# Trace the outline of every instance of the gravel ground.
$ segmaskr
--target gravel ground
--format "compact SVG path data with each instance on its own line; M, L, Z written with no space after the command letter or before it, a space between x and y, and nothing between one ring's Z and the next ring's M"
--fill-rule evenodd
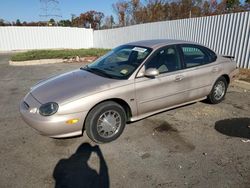
M0 178L0 188L11 187L53 187L68 184L72 187L168 187L219 187L250 187L250 141L250 127L250 91L242 89L236 85L230 87L225 100L217 105L211 105L201 102L168 111L131 124L127 125L123 134L117 141L99 146L89 140L85 134L81 137L68 139L53 139L38 135L35 131L23 122L18 111L19 102L29 90L32 85L38 81L51 75L60 73L79 68L81 64L56 64L20 67L8 66L9 54L0 54L0 61L0 157L1 155L0 166L1 171Z

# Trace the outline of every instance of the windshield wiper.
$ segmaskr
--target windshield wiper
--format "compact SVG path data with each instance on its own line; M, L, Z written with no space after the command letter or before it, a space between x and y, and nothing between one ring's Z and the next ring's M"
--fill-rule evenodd
M100 69L96 68L89 67L87 64L85 67L82 67L79 69L84 70L85 70L98 75L101 76L109 78L114 78L114 77L108 74L104 71Z

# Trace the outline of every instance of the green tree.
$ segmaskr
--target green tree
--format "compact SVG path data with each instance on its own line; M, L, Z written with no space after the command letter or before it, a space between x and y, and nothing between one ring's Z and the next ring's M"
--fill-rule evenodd
M69 27L72 25L71 21L69 20L61 20L58 22L58 26Z
M240 1L238 0L227 0L226 3L226 8L228 13L229 11L229 13L242 11L242 7L240 5Z
M22 26L21 21L18 19L17 18L15 25L18 26Z
M55 26L56 24L55 20L52 18L51 18L48 23L49 26Z
M111 15L110 18L111 24L111 28L113 28L113 26L115 23L113 15Z
M227 0L226 3L227 8L230 9L231 9L240 5L240 1L238 0Z
M5 26L4 20L2 19L0 19L0 26Z

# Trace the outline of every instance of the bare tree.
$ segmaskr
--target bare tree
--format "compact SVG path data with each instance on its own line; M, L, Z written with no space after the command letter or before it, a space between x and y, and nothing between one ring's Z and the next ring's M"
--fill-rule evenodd
M127 24L128 19L129 15L129 2L125 1L121 0L123 1L118 1L118 2L112 5L113 9L117 16L119 20L119 25L122 26L126 26Z

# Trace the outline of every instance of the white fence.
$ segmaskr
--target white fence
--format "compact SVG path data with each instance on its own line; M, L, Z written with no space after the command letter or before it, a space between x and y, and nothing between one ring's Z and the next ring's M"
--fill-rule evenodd
M78 28L62 27L0 27L0 51L22 50L33 49L49 49L70 48L74 49L81 48L89 48L93 47L93 30L91 29Z
M121 28L106 30L94 31L94 47L111 48L127 42L146 39L155 39L164 38L179 39L198 42L199 43L209 47L220 54L230 55L234 56L238 64L239 67L250 68L250 12L245 12L243 13L229 14L217 16L213 16L197 18L152 23L137 25Z
M155 39L164 38L179 39L197 42L209 47L220 54L231 55L235 57L239 67L250 68L250 12L245 12L243 13L228 14L224 15L195 18L160 22L137 25L114 29L94 31L90 29L76 28L52 27L0 27L0 51L35 49L64 48L89 48L93 47L100 48L111 48L128 42L146 39Z

